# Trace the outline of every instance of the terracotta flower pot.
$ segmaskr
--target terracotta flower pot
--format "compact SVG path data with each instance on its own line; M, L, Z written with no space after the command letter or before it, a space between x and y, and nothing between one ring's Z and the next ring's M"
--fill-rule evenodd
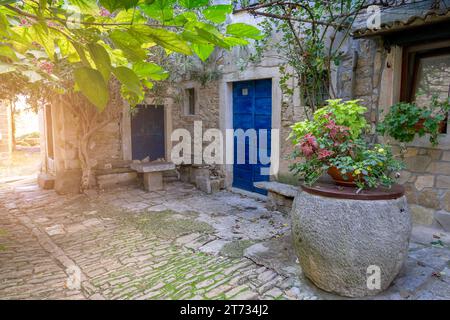
M414 126L415 131L417 132L423 129L424 129L424 124L425 120L424 118L420 118L416 124ZM446 122L446 120L444 120L439 122L439 132L441 133L445 132Z
M353 173L347 173L343 176L338 168L333 166L329 168L327 172L332 178L337 185L347 186L352 187L357 187L356 182L359 181L363 181L362 175L360 174L355 176ZM345 176L346 178L343 177Z

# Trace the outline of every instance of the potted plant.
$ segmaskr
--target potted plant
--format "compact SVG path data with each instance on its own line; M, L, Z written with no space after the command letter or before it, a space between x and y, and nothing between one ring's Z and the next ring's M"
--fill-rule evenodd
M450 98L446 101L441 101L434 95L428 108L420 108L415 102L409 103L401 102L392 106L382 121L377 125L377 130L380 134L389 136L400 142L405 143L413 141L417 136L421 137L426 134L430 134L430 142L434 147L438 144L438 135L443 132L446 124L447 114L450 110Z
M402 268L408 253L409 240L412 226L407 201L402 187L396 186L389 188L374 188L381 185L389 187L393 185L395 179L393 173L403 167L402 163L396 160L388 146L379 144L370 145L362 138L368 126L364 116L366 109L356 101L329 100L327 106L316 111L312 120L299 122L292 127L291 138L296 146L294 157L302 158L290 168L305 179L305 184L312 185L324 173L330 174L338 184L355 185L355 189L336 187L332 184L322 184L314 186L302 185L294 200L291 212L292 241L303 274L322 290L345 296L358 297L377 294L389 287ZM369 277L375 271L379 276L378 285L373 287Z
M392 173L403 169L403 164L395 159L389 146L378 144L371 146L362 138L362 134L367 130L367 123L364 116L366 108L360 105L357 100L344 102L339 100L328 100L328 105L315 112L313 119L296 123L292 128L291 138L297 147L293 154L294 159L299 157L303 160L292 165L291 170L297 175L303 177L306 185L313 185L326 171L338 185L355 186L361 188L374 188L380 185L391 186L395 180Z

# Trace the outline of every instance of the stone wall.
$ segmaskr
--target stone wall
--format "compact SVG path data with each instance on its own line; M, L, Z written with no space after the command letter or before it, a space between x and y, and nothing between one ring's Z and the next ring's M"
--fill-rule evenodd
M43 167L42 172L56 175L55 188L59 193L71 193L76 192L79 187L79 182L81 175L81 169L78 152L78 148L79 130L78 132L79 120L70 111L55 103L52 106L53 131L54 139L54 172L48 172L47 168ZM109 171L114 171L117 167L122 167L128 163L123 160L121 128L121 122L117 121L109 124L98 131L93 137L89 148L94 165L93 169L106 175ZM95 179L91 184L96 184ZM43 157L47 157L44 152Z
M336 80L336 87L338 96L348 99L361 99L363 104L368 108L367 117L374 129L375 125L390 106L399 100L399 81L401 81L401 47L392 47L389 51L385 49L381 39L372 39L370 40L352 40L348 42L344 59L342 63L337 69ZM406 170L401 172L400 183L405 185L414 223L443 227L446 230L450 230L450 134L440 136L440 144L436 147L432 147L427 137L421 138L408 145L405 156ZM400 154L400 149L395 141L390 141L396 154ZM353 69L353 64L355 57L357 62L355 71ZM379 140L385 140L382 136Z
M11 121L10 108L7 103L0 101L0 163L7 162L10 158L12 150Z
M194 130L194 121L202 121L203 127L203 132L211 128L220 128L219 107L219 86L217 81L213 81L203 85L195 81L182 81L178 85L173 92L178 95L172 108L172 125L174 130L181 128L186 129L190 132L193 138ZM194 115L188 115L186 111L186 99L184 90L188 88L194 88L196 97L196 106Z

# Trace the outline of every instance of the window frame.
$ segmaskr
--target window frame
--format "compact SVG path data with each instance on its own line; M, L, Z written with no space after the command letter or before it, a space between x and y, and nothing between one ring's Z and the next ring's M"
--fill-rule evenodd
M185 101L185 113L184 111L185 116L193 116L197 115L197 91L195 87L188 87L184 89ZM194 101L191 101L191 97L192 99Z
M439 41L423 44L407 46L403 47L402 70L401 80L400 99L404 102L413 102L415 98L415 93L417 88L420 62L420 59L440 56L450 54L450 40L443 41ZM448 113L445 120L447 124L444 129L443 134L449 134L450 127L448 123L449 118ZM450 84L449 86L449 98L450 96Z

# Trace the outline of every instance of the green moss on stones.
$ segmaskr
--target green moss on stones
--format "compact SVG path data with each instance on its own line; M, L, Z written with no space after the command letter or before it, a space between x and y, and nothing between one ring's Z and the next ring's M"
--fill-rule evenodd
M221 255L228 257L234 258L238 258L242 257L245 250L246 249L254 244L255 244L255 242L251 240L238 240L224 245L220 252Z
M198 215L197 213L189 212L181 214L170 210L158 212L147 212L129 216L127 220L136 225L138 229L147 234L156 236L160 238L169 239L173 239L188 234L194 233L196 232L206 234L210 234L215 231L213 227L206 223L195 219Z

